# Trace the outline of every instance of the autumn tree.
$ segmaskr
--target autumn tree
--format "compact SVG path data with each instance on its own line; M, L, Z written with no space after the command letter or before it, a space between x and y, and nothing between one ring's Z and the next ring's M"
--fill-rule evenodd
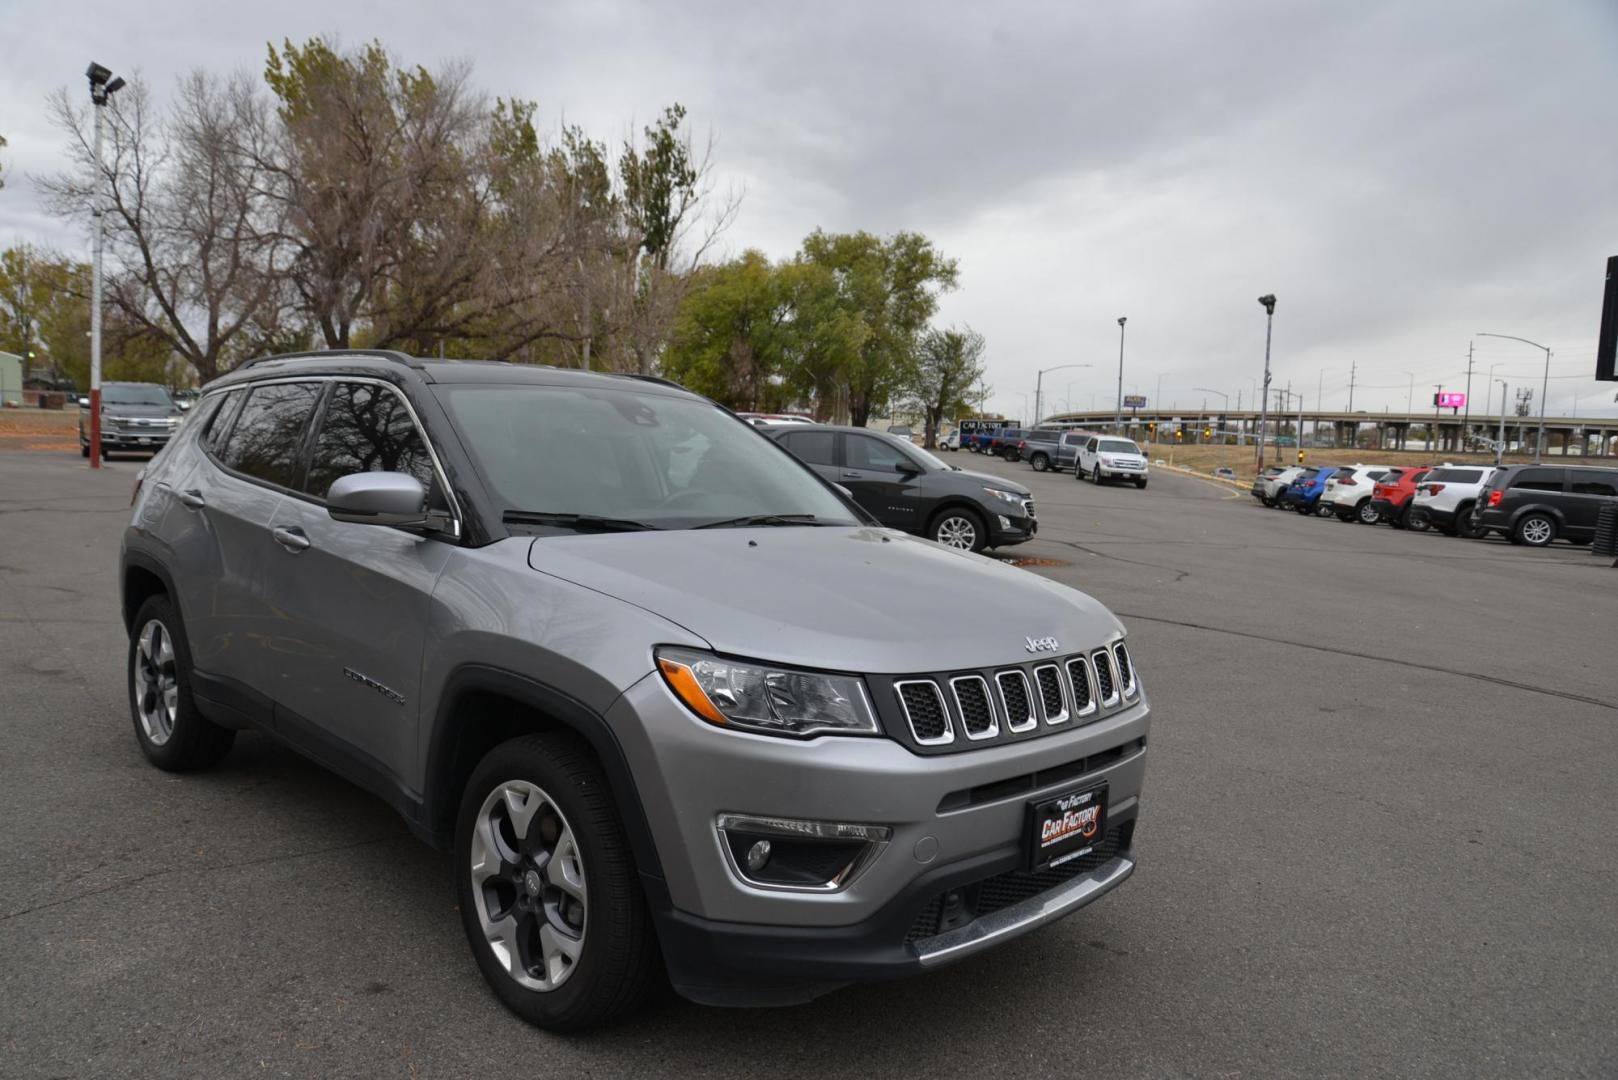
M925 418L925 447L935 448L938 428L945 417L956 416L969 408L968 396L973 385L985 372L983 358L985 343L983 337L969 328L958 330L952 327L947 329L930 329L920 337L912 381L905 392Z

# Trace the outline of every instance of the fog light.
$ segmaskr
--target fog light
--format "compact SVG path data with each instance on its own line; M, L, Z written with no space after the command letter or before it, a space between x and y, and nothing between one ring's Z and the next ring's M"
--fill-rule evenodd
M1011 523L1009 519L1003 515L999 515L998 518L999 525L1002 530L1007 530L1011 528Z
M748 849L745 861L747 869L755 873L762 870L768 861L771 850L771 843L767 840L759 840Z
M850 885L892 839L892 827L725 813L716 818L717 833L732 873L752 887L818 892L836 892Z

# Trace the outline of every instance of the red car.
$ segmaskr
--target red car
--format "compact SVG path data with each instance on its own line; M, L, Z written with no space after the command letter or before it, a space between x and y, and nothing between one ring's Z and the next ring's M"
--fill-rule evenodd
M1393 468L1374 484L1370 508L1377 514L1376 522L1384 522L1401 529L1406 527L1417 483L1431 471L1431 466Z

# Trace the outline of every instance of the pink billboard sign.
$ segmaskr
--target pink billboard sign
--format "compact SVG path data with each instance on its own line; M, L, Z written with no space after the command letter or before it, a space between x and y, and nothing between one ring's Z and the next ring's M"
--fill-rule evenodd
M1441 393L1436 395L1436 404L1442 408L1462 408L1466 402L1466 395L1462 393Z

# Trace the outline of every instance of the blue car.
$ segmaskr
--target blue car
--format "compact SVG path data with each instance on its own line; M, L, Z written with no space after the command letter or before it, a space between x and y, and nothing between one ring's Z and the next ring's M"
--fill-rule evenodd
M1337 471L1336 466L1327 466L1308 471L1293 481L1278 497L1278 501L1284 506L1306 515L1315 513L1326 484L1327 479Z

